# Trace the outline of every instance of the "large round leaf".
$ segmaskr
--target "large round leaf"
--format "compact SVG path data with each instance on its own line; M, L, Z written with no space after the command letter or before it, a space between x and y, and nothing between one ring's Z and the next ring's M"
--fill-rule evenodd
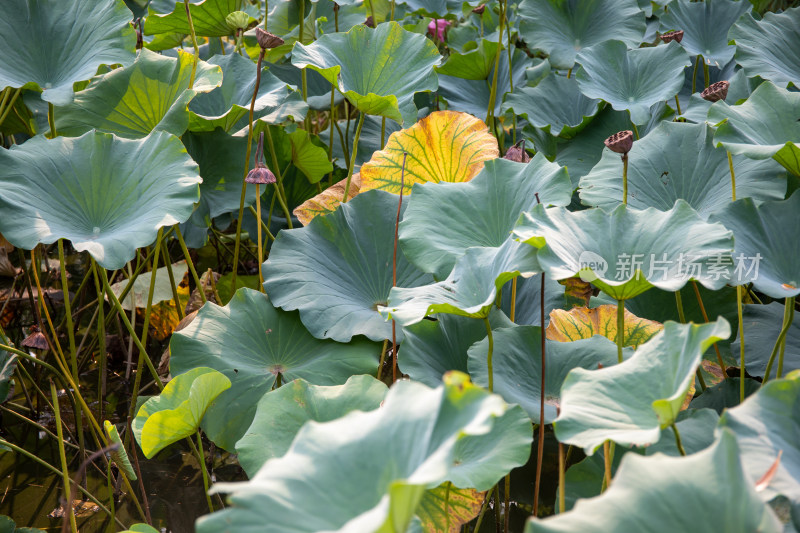
M394 246L394 231L398 197L383 191L371 191L359 195L329 215L315 217L307 227L280 232L263 267L265 287L275 305L287 310L299 310L302 321L314 336L347 342L355 335L364 335L374 340L391 339L392 327L377 311L378 306L385 305L392 287L392 261ZM432 277L417 270L405 257L401 250L397 252L397 286L412 287L431 283ZM398 327L398 340L402 337Z
M386 395L387 389L385 384L368 375L352 376L345 384L336 386L320 386L311 384L302 379L298 379L264 395L258 402L253 422L244 435L235 445L239 463L249 476L253 477L265 462L269 459L282 456L288 451L293 440L304 424L309 421L326 422L339 418L354 410L363 411L370 411L378 408Z
M398 365L401 371L412 379L433 387L440 385L444 373L453 370L467 372L467 350L475 343L486 337L487 331L473 318L443 313L434 320L423 320L403 329L404 340L398 353ZM490 326L494 329L512 327L513 323L500 311L494 308L489 315Z
M423 36L405 30L396 22L388 22L373 29L363 25L356 26L346 33L334 33L324 35L308 46L296 42L292 52L292 63L299 68L308 67L319 72L340 90L355 107L363 113L384 116L409 125L416 121L416 109L413 102L414 92L437 90L437 76L432 68L441 61L441 57L432 42Z
M73 96L73 83L92 77L101 64L131 63L134 59L135 35L130 23L131 13L120 0L111 0L103 2L85 2L81 0L3 0L3 15L0 19L0 44L4 52L0 56L0 87L23 87L43 91L42 99L56 105L68 103Z
M728 37L736 42L736 60L743 68L748 76L760 76L782 86L792 83L796 86L800 86L800 59L792 44L800 41L800 7L794 7L779 14L771 12L766 13L763 19L757 21L751 14L747 14L738 21L729 32Z
M526 117L530 124L555 136L571 138L581 131L598 112L603 104L600 100L586 97L580 91L575 78L569 78L555 74L550 74L533 87L522 86L506 97L503 110L512 110L515 114Z
M598 497L579 501L573 510L544 520L530 519L524 533L547 533L579 531L583 533L596 533L638 531L646 530L653 533L673 533L679 531L724 531L732 533L780 533L783 529L778 519L762 501L742 469L737 444L730 432L724 432L713 446L687 457L671 457L664 455L644 457L634 453L626 454L609 489ZM711 509L725 509L725 512L710 512Z
M50 244L61 238L69 239L77 251L88 251L100 265L108 269L120 268L134 257L136 249L154 242L159 228L188 220L199 195L197 168L177 138L164 132L158 132L140 140L127 140L97 132L90 132L78 138L57 138L50 140L38 136L13 149L0 151L0 209L4 214L0 219L0 230L9 241L22 248L31 249L39 243Z
M56 129L59 134L71 136L80 135L93 128L127 138L142 138L157 129L181 136L187 128L189 123L188 104L197 93L211 91L222 83L222 71L217 67L199 61L193 89L189 89L194 58L191 54L179 51L177 58L171 58L143 49L132 65L95 77L86 89L76 94L72 103L56 110Z
M338 106L344 100L344 96L332 87L330 82L315 70L308 70L306 73L307 104L310 109L314 109L319 111L330 110L331 91L334 91L334 104ZM302 87L302 74L303 70L290 63L269 65L269 73L287 84L296 87Z
M735 248L733 257L735 264L731 279L731 284L738 285L752 282L755 289L774 298L785 298L800 295L800 266L792 249L787 247L787 243L799 242L800 236L800 224L798 224L798 209L800 209L800 192L795 192L788 200L773 202L765 202L757 207L749 197L732 203L710 219L720 222L734 233Z
M615 110L629 110L633 123L640 124L645 122L650 118L649 109L653 104L674 98L683 85L683 70L692 63L688 56L675 41L663 46L629 50L623 41L609 40L580 52L575 60L581 65L576 75L580 91L588 97L601 99L609 103Z
M773 348L778 338L784 319L785 306L780 302L773 302L767 305L748 304L744 306L743 315L745 345L746 351L746 370L749 375L763 377ZM784 375L791 371L800 369L800 314L796 313L787 333L783 367ZM740 341L737 330L737 338L731 345L731 352L735 354L740 353ZM778 368L777 354L770 373L770 379L776 377Z
M189 122L189 129L193 131L213 131L218 126L229 132L244 117L248 114L256 79L256 65L238 54L233 53L225 56L216 55L209 60L207 64L220 66L223 74L222 85L209 92L197 95L189 104L190 117ZM258 93L254 105L254 116L270 123L280 123L290 117L300 121L305 117L308 107L298 92L293 90L265 68L262 70Z
M217 484L212 490L231 492L231 507L203 518L197 524L197 533L208 533L234 529L242 533L338 531L342 533L363 533L369 531L406 531L425 490L452 479L458 487L486 490L512 468L524 464L530 454L531 426L519 407L508 407L499 396L490 394L470 383L465 375L453 372L446 379L445 384L435 389L409 381L398 382L390 390L381 408L366 413L357 411L327 423L310 423L303 426L285 456L268 460L250 482ZM468 457L458 452L476 441L482 445L477 457ZM459 475L474 462L481 463L482 473L475 476ZM474 487L461 484L471 482Z
M279 375L284 382L300 378L316 384L333 385L344 383L351 375L374 372L380 347L363 340L346 345L314 338L305 330L296 313L283 312L273 307L266 295L243 287L224 308L211 303L203 306L189 326L174 334L170 343L170 370L175 376L200 366L210 367L221 372L231 380L231 388L218 397L207 413L203 423L204 430L217 445L231 451L253 421L258 400L273 387Z
M722 66L730 62L733 58L736 47L728 44L728 31L740 16L752 9L751 2L744 0L717 0L699 3L686 0L677 0L670 3L667 11L660 19L660 30L664 32L675 30L683 30L684 34L680 43L687 52L693 56L702 55L706 63L710 65Z
M499 158L489 161L475 178L465 183L424 183L415 186L399 230L400 243L408 258L424 271L433 273L437 279L444 279L450 272L458 257L462 256L470 246L494 247L502 245L508 238L522 212L532 209L537 203L537 198L546 205L568 206L571 200L571 185L566 169L549 161L538 153L529 163L523 164ZM431 228L437 228L432 235Z
M711 123L724 122L716 129L715 142L723 145L728 151L755 159L766 159L772 157L796 176L800 176L800 93L790 91L777 87L770 82L764 82L756 88L747 100L739 105L731 106L722 101L716 103L709 108L708 118Z
M624 445L644 446L658 441L661 429L673 423L694 380L695 372L702 359L702 355L714 342L727 338L731 327L723 317L715 322L698 325L667 322L662 331L636 350L631 358L613 367L596 370L575 369L568 375L561 388L561 413L554 423L556 435L560 442L581 446L589 456L608 439Z
M718 432L724 433L728 427L736 436L741 452L744 469L751 484L755 483L765 475L778 459L777 471L760 493L763 501L769 501L779 495L788 497L793 507L793 519L795 527L800 526L800 441L797 437L800 429L800 372L793 372L785 379L772 381L737 407L725 411L719 420Z
M724 286L732 270L731 252L733 248L732 235L720 223L705 223L685 201L679 199L673 208L665 212L653 209L637 210L621 205L610 213L597 208L573 213L564 208L547 209L539 205L527 214L514 231L519 238L539 248L538 259L542 270L557 280L570 278L580 274L584 281L589 281L616 299L630 299L654 286L672 292L680 289L692 278L705 286L716 290Z
M537 425L540 420L541 363L541 328L534 326L516 326L510 328L500 329L494 332L493 378L493 390L508 402L519 404ZM561 401L561 387L572 368L582 368L590 370L607 367L617 364L617 350L614 343L599 336L572 342L546 341L545 356L546 369L545 378L545 416L544 423L549 424L555 420ZM476 383L485 386L489 383L486 357L488 350L488 339L484 339L471 346L468 352L468 365L470 374ZM625 348L625 356L629 357L632 351Z
M499 156L497 142L483 121L467 114L449 111L437 111L409 127L391 134L384 149L374 153L369 161L361 166L361 191L380 189L399 194L402 175L405 194L410 193L415 183L436 182L467 182L480 172L485 162ZM404 153L408 153L404 172L403 167Z
M670 209L679 198L685 200L704 218L730 203L731 195L731 177L726 151L714 146L712 130L705 124L663 122L636 143L629 153L628 182L628 204L633 208L643 209L651 206L663 211ZM605 148L601 161L581 181L580 195L583 204L611 209L622 203L623 190L622 177L623 164L619 154ZM738 198L751 197L758 202L783 198L786 190L786 181L777 164L752 160L736 155L733 159L736 179L736 193Z
M234 33L226 22L227 15L234 11L246 9L245 0L206 0L198 2L190 2L189 8L194 29L198 36L211 37L220 37L229 36ZM174 10L170 13L159 14L150 9L145 20L143 31L145 35L172 34L188 35L191 31L183 2L178 0L169 2Z
M505 283L520 275L529 277L539 271L539 267L534 249L509 237L500 247L475 247L467 249L464 255L456 260L452 273L443 281L429 285L409 288L396 287L391 290L387 305L379 307L380 312L403 326L411 325L434 313L447 313L476 318L486 318L494 305L499 291Z
M632 47L639 46L645 33L645 17L634 0L524 0L519 7L519 14L523 19L520 31L530 49L540 49L547 54L550 63L554 68L565 69L572 68L578 53L583 49L603 42L613 37Z

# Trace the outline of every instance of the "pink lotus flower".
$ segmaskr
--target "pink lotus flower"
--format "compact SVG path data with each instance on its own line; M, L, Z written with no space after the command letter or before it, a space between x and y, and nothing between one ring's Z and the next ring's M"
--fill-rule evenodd
M443 19L434 19L429 23L428 28L428 33L432 36L437 38L441 42L445 41L445 36L446 30L452 23Z

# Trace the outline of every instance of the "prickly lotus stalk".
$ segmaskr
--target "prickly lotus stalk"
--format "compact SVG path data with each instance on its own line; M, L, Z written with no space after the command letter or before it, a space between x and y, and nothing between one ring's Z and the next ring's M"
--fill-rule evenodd
M627 193L628 189L627 182L628 154L632 147L633 141L633 132L630 130L625 130L617 133L607 138L604 142L605 146L616 153L621 154L623 165L623 204L627 204Z
M660 35L660 39L665 43L668 43L672 41L676 41L680 43L684 35L684 30L673 30Z
M709 86L704 90L702 91L701 96L706 100L712 102L726 99L730 83L727 81L719 81Z

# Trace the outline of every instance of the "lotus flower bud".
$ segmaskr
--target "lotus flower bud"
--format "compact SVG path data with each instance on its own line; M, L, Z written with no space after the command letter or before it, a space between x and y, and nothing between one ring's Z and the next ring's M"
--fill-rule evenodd
M730 83L727 81L719 81L711 85L701 92L701 97L708 101L713 102L726 99Z
M255 168L251 169L245 179L245 183L260 184L272 184L276 182L276 179L273 173L261 162L257 162Z
M480 5L473 9L472 12L478 15L482 15L484 13L486 6L485 4L480 4Z
M256 29L256 36L259 46L264 50L276 48L284 44L284 40L281 38L258 27Z
M242 11L235 11L228 14L225 20L228 27L232 32L237 33L246 30L248 27L250 19L250 16L246 13Z
M681 42L684 35L684 30L673 30L675 31L670 31L660 35L661 40L666 43L673 41Z
M428 25L428 32L432 37L436 37L440 42L444 42L446 37L446 32L447 28L451 25L451 22L444 19L433 19Z
M527 152L525 150L525 140L522 140L508 149L503 159L509 160L520 163L528 163L531 159Z
M625 155L631 150L633 142L633 133L630 129L616 133L608 138L604 141L605 146L617 153Z
M49 349L49 345L44 335L37 326L32 326L29 336L24 339L21 344L26 347L31 348L43 350Z
M367 17L363 24L371 28L375 28L375 24L374 20L372 16L367 16Z

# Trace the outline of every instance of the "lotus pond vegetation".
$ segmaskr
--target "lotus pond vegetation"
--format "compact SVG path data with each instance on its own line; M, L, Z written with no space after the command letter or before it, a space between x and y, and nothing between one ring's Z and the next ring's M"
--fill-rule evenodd
M800 1L782 0L3 0L0 10L0 491L0 532L299 533L800 532L800 209Z

